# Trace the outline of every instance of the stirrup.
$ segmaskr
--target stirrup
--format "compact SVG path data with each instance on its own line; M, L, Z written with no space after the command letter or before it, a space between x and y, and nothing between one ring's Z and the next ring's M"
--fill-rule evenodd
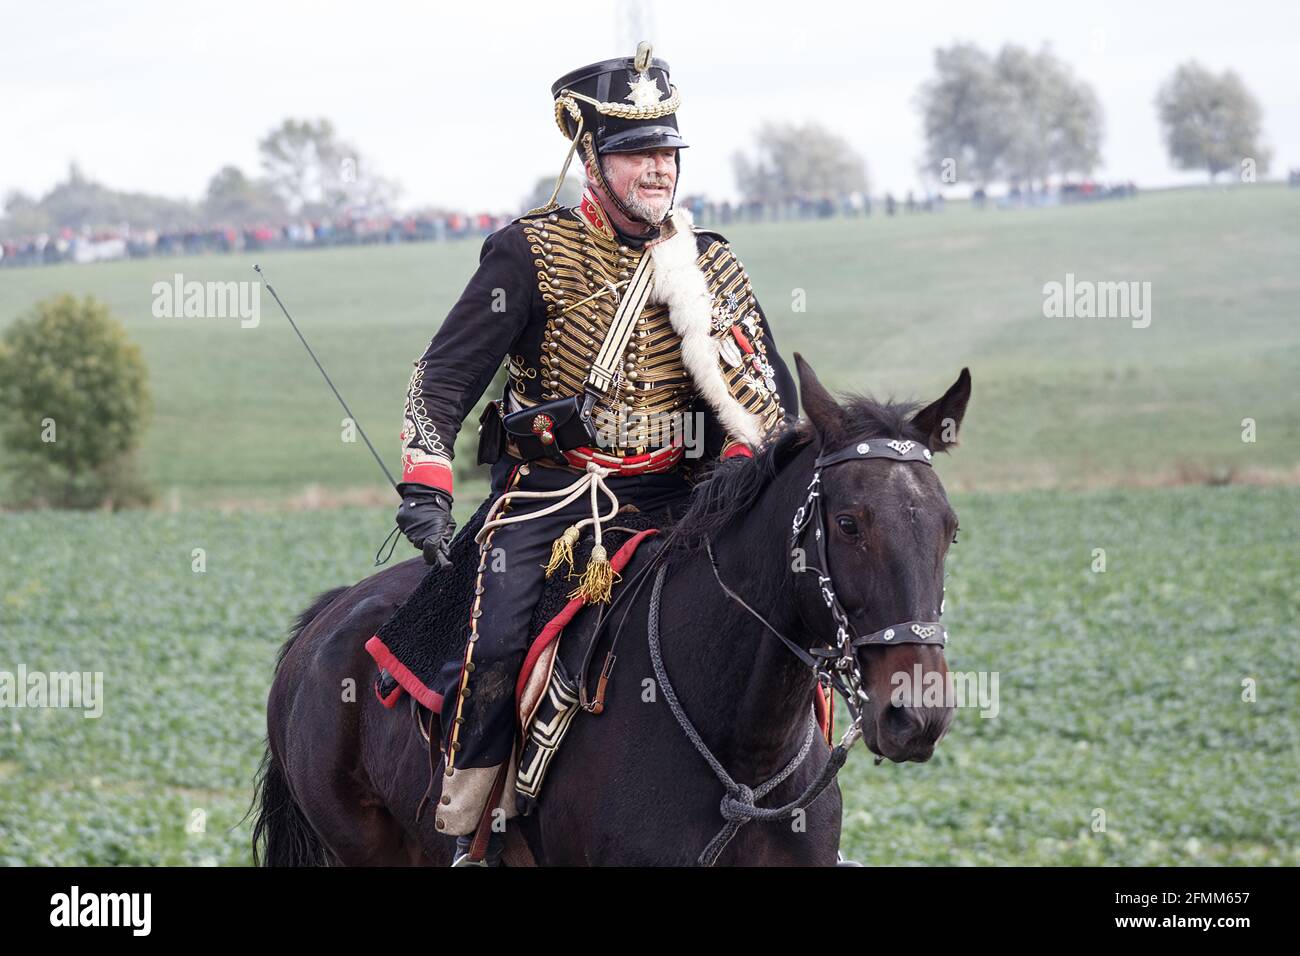
M504 848L504 834L493 831L489 835L487 849L482 860L476 861L471 860L469 854L474 837L473 833L458 837L452 867L496 867L501 865L501 858Z
M845 857L842 851L837 850L837 861L835 865L838 867L862 867L863 864Z

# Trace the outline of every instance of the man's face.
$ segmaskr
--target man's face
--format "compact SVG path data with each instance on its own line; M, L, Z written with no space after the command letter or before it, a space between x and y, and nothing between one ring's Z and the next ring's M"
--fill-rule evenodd
M665 147L636 152L618 152L601 155L602 170L611 189L636 216L652 224L662 224L668 213L674 191L677 168L675 148Z

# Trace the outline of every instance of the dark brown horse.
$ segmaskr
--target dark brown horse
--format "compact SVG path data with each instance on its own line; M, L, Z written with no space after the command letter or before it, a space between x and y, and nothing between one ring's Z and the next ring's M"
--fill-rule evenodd
M805 500L818 454L869 439L915 442L937 453L953 443L970 394L966 371L944 397L926 408L856 398L841 406L827 393L805 362L797 358L805 419L753 458L726 461L696 489L667 554L659 623L662 660L683 711L732 780L752 786L779 773L806 744L816 678L771 631L808 648L829 644L836 629L815 575L791 567L791 519ZM300 617L280 656L268 704L268 750L259 774L255 850L267 865L448 864L455 841L434 831L432 812L416 813L431 779L430 750L407 707L387 711L368 689L376 670L363 645L413 590L427 569L418 557L321 596ZM652 588L644 587L630 600L603 715L578 714L552 765L540 801L531 814L508 821L506 863L683 865L694 863L724 824L719 807L725 790L680 727L655 680L646 629ZM823 472L821 484L829 572L840 603L861 634L887 627L894 621L937 621L942 601L945 558L957 520L934 469L874 458L840 464ZM868 701L862 708L862 739L880 759L926 761L951 721L952 708L900 705L889 678L897 672L947 673L941 645L866 645L855 651ZM842 797L833 783L790 821L754 821L741 828L716 861L722 864L834 864L840 835ZM779 807L802 795L827 763L831 748L818 736L805 760L759 804ZM717 555L719 577L767 623L722 593L704 543ZM623 575L631 581L650 556L639 554ZM349 679L358 692L344 695Z

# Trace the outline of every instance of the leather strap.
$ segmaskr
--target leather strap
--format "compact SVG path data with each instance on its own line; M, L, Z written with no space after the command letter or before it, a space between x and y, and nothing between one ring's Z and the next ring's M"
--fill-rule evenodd
M884 628L866 635L854 637L851 642L851 646L903 644L918 644L947 645L947 631L938 621L910 621Z
M482 861L486 855L492 830L493 814L501 800L511 762L508 756L497 772L486 806L481 816L468 852L468 857L471 862L477 863Z

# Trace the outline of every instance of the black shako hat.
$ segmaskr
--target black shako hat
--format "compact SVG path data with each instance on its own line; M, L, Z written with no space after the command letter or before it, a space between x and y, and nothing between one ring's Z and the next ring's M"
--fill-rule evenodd
M652 57L650 43L641 42L635 56L605 60L576 69L558 79L552 86L557 124L568 139L583 138L579 146L599 153L687 147L678 130L675 112L680 103L680 96L669 80L669 67L665 61Z

